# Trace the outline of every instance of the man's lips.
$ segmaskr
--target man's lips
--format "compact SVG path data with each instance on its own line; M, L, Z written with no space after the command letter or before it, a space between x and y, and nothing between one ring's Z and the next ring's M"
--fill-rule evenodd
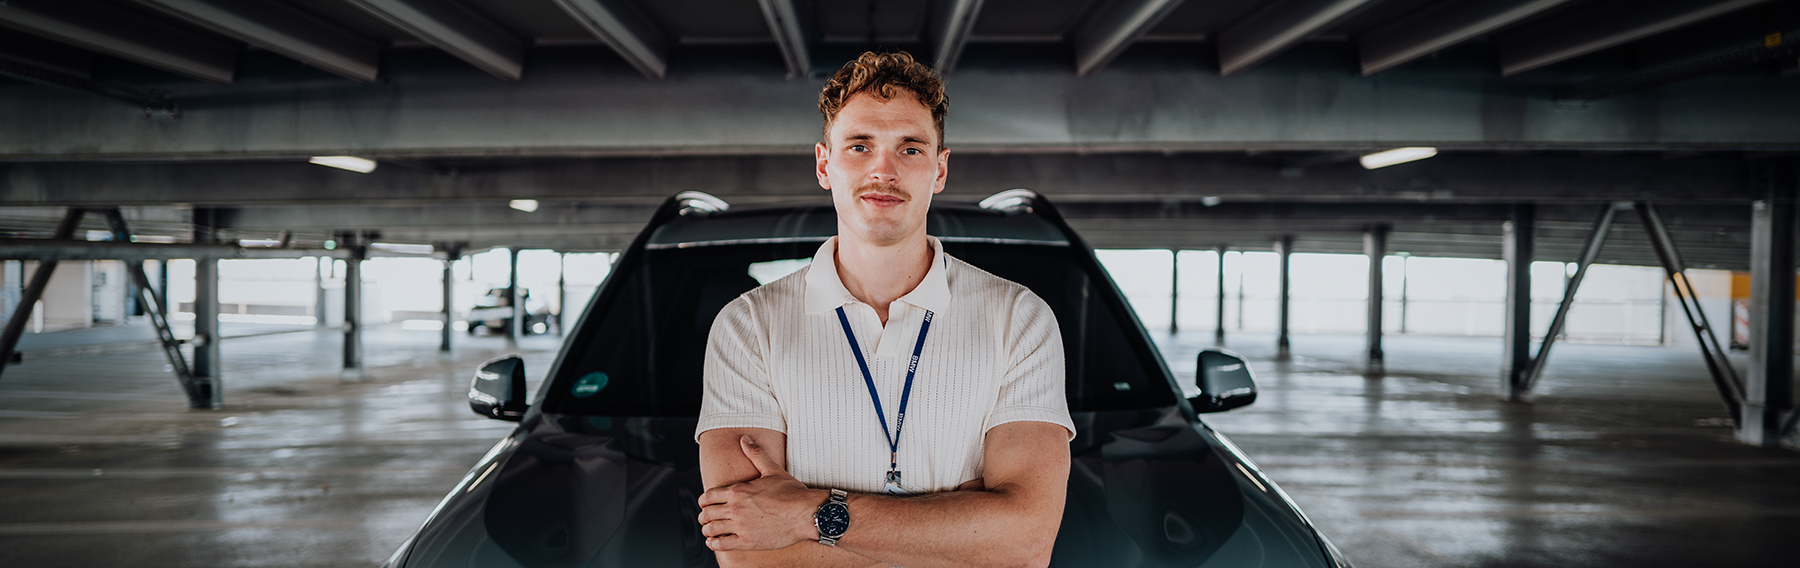
M883 194L871 193L867 193L858 198L864 201L876 205L897 205L904 202L905 200L896 196Z

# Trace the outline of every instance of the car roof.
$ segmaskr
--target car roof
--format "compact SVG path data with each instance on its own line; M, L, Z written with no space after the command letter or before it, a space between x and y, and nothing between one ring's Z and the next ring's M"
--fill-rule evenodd
M836 212L830 205L774 205L770 206L736 207L720 210L690 207L654 230L645 247L651 249L683 248L740 244L821 242L837 234ZM1069 246L1069 239L1055 224L1028 206L986 208L972 204L949 202L934 202L928 215L927 232L945 242L965 242Z

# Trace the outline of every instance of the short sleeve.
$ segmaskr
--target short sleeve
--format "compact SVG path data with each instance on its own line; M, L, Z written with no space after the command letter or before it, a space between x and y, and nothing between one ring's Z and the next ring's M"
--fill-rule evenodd
M766 359L767 349L753 305L748 296L741 296L725 306L715 319L708 336L703 369L704 393L695 438L705 431L724 428L763 428L786 433L785 421L771 386Z
M1059 326L1052 310L1042 299L1027 290L1021 290L1012 303L1003 344L1006 354L1006 365L996 406L983 429L984 433L996 426L1010 422L1033 421L1053 423L1066 427L1072 441L1076 430L1068 410L1065 386L1065 354Z

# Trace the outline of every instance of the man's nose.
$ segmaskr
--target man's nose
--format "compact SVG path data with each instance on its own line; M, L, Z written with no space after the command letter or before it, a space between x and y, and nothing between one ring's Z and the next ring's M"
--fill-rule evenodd
M893 183L897 181L898 176L894 157L884 152L877 152L876 157L871 166L869 177L871 181L886 183Z

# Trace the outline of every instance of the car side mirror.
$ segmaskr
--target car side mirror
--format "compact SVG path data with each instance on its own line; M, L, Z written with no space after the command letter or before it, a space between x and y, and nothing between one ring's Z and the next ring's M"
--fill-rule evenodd
M476 372L468 396L470 407L475 414L495 419L511 421L520 421L529 405L525 402L526 396L525 370L522 360L517 356L510 355L485 362Z
M1200 352L1197 358L1196 380L1200 395L1189 399L1197 413L1221 412L1249 405L1256 400L1256 386L1247 362L1238 355L1218 349L1207 349Z

